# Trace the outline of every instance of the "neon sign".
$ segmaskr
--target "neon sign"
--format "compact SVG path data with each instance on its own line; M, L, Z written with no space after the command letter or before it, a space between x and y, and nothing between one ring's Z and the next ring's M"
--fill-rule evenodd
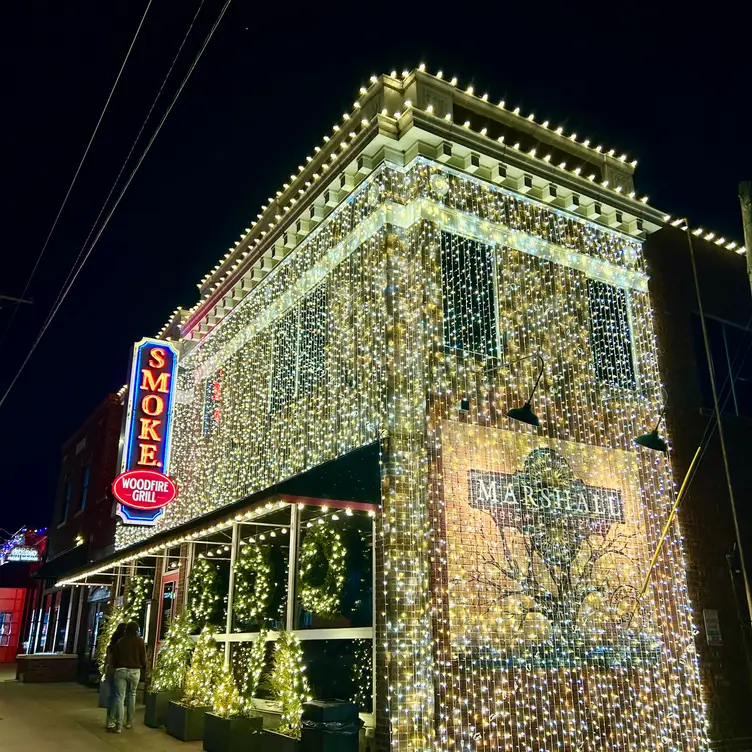
M175 498L177 491L174 481L166 476L168 470L175 371L178 355L171 343L158 340L145 339L135 345L125 425L121 472L111 487L118 502L116 513L124 522L132 524L153 524L165 506Z

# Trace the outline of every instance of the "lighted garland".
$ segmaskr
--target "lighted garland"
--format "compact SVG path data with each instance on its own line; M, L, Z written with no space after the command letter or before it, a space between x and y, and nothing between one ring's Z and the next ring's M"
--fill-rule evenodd
M221 621L222 588L218 564L205 558L197 558L191 573L189 589L189 610L195 625L202 626L210 623L217 624Z
M353 684L352 702L358 705L359 709L364 712L373 712L373 645L371 640L357 640L351 671L351 677Z
M299 561L300 603L305 610L321 615L333 616L339 613L341 593L346 578L345 549L338 531L324 524L319 524L308 529L302 544Z
M263 617L271 596L274 584L271 579L272 571L268 547L252 544L245 546L235 566L236 575L233 608L238 619L242 622L254 620L260 621Z
M140 616L145 603L151 598L152 593L153 579L145 575L133 575L128 581L125 608L126 616L134 620L138 620Z
M238 682L243 700L248 710L252 709L253 705L252 699L256 694L259 687L266 663L267 644L269 637L269 630L261 629L255 641L238 645L233 655L233 669Z

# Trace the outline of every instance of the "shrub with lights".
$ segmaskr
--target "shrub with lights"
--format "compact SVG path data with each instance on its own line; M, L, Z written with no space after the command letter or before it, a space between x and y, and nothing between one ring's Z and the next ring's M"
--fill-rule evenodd
M182 689L185 683L189 660L196 644L191 637L193 625L189 614L184 612L175 618L169 628L157 657L157 662L153 673L151 687L152 691L158 692Z
M269 633L267 629L262 629L254 642L240 644L234 654L233 667L245 705L250 710L253 706L252 698L255 697L260 684L266 661L266 656Z
M281 721L277 730L281 733L296 738L300 737L303 703L311 699L309 686L305 674L302 650L299 640L292 632L281 632L279 640L275 644L274 662L268 682L273 696L281 705Z
M201 632L195 646L186 675L183 694L181 704L191 707L208 707L212 705L215 686L222 670L223 660L210 627L206 626Z

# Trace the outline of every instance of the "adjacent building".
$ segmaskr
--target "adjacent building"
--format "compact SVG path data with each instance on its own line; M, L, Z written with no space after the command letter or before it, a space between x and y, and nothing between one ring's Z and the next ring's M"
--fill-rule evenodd
M56 582L69 573L112 553L114 548L115 522L110 486L117 472L117 463L123 416L123 393L107 395L62 447L60 475L48 535L46 563L35 573L37 584L32 618L29 622L26 643L26 653L76 653L83 657L82 669L85 673L94 651L98 626L103 612L112 596L109 588L56 588Z
M708 716L710 736L720 750L746 750L752 748L752 720L747 709L752 695L750 621L728 489L728 477L715 424L714 406L687 236L682 230L669 226L649 236L644 246L659 353L659 365L667 395L666 421L672 449L672 463L677 480L685 476L697 448L705 438L707 449L679 512L688 569L689 594L694 608L701 676ZM752 307L744 257L719 246L713 233L696 228L692 234L703 311L705 315L716 387L722 412L728 463L743 547L750 568L752 564L752 468L748 459L752 440Z
M313 695L358 701L372 745L378 750L706 750L708 723L694 637L701 617L692 607L686 554L694 547L672 526L644 597L639 595L681 472L668 455L634 445L664 410L662 366L644 246L668 221L634 193L634 161L424 69L371 79L354 104L201 282L201 300L190 309L178 309L157 337L135 347L117 481L115 552L57 580L58 587L86 593L111 588L140 619L150 648L159 644L174 614L187 607L198 626L209 623L232 666L264 627L273 641L286 629L300 637ZM680 429L670 416L669 429L678 446Z

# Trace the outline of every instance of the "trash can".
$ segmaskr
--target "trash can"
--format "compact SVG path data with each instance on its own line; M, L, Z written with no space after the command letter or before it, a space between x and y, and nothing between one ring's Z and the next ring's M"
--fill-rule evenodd
M359 744L359 734L364 722L359 717L358 706L352 703L337 701L313 701L304 704L301 720L301 752L358 752Z

